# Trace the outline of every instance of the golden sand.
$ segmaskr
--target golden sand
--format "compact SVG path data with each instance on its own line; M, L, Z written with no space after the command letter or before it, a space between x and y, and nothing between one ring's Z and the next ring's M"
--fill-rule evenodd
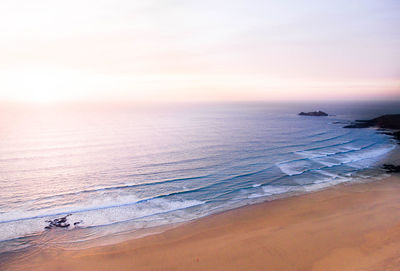
M368 183L336 186L325 190L299 196L267 202L245 207L200 219L157 234L113 245L73 251L66 251L59 249L49 249L35 253L21 261L11 260L3 267L7 270L122 270L313 270L327 271L332 270L400 270L400 177L390 177L384 180Z

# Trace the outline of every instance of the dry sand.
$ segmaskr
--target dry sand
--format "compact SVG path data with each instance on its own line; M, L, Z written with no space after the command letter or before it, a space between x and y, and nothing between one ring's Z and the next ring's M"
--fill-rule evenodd
M13 270L183 270L324 270L400 270L400 177L390 177L385 180L363 184L341 185L317 192L245 207L200 219L180 226L162 233L113 245L73 251L66 251L58 249L50 249L38 252L17 261L11 259L3 268Z

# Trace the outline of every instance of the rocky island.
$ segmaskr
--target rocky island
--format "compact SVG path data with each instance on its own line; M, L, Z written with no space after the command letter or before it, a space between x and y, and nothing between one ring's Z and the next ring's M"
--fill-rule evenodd
M328 114L322 111L315 111L311 112L302 112L297 115L306 116L328 116Z

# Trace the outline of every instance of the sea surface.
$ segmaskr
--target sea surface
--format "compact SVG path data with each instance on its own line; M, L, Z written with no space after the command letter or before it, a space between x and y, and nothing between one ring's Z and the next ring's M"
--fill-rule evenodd
M395 143L387 136L372 129L347 129L341 128L353 119L367 119L386 113L395 113L400 107L400 103L355 103L307 104L252 103L143 106L87 106L83 105L59 107L2 107L0 111L0 253L35 246L74 246L107 237L140 231L158 226L183 222L244 205L299 193L312 191L340 183L381 178L384 173L375 164L395 148ZM46 220L68 215L69 229L45 229ZM297 116L299 111L325 110L331 115L327 117Z

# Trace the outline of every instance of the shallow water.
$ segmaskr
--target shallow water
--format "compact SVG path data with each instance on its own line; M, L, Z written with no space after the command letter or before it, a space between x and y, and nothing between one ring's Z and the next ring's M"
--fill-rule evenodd
M290 193L311 191L342 182L347 182L362 178L378 177L383 173L374 165L395 147L390 138L371 129L342 129L349 120L372 117L395 110L400 104L327 104L318 106L307 104L276 104L250 103L244 104L166 106L147 108L121 107L85 108L81 107L37 109L33 108L3 111L0 120L0 252L36 244L46 233L46 242L60 243L56 236L68 235L68 243L87 241L111 234L117 235L127 231L186 221L228 209ZM45 231L46 219L52 219L70 213L69 222L81 222L80 229ZM326 110L335 116L323 117L297 116L298 111Z

